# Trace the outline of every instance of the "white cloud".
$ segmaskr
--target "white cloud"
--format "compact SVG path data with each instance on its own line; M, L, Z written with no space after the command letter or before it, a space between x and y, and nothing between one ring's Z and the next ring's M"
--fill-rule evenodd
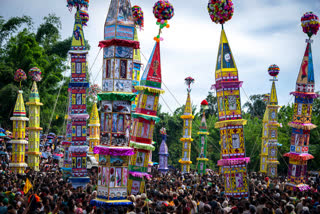
M277 88L280 105L286 105L291 99L289 92L295 88L295 83L304 51L306 35L302 33L300 25L300 18L304 12L313 11L320 16L320 2L311 0L282 0L278 1L272 0L243 0L234 2L235 6L235 13L231 21L225 24L225 29L239 72L240 80L244 81L243 87L247 95L268 93L271 87L270 78L267 73L267 69L270 64L278 64L281 70L277 84ZM168 22L172 27L163 30L164 40L161 44L162 75L164 82L175 96L180 104L184 104L186 100L186 87L183 79L189 75L196 79L192 92L193 103L198 105L207 95L211 85L215 82L214 73L221 27L211 22L210 18L207 12L207 0L190 0L184 1L172 0L175 10L175 16ZM64 0L56 1L28 0L30 1L11 0L2 2L3 8L2 12L4 17L17 16L24 14L32 16L37 26L41 22L42 17L53 12L60 16L63 24L62 34L63 38L71 36L73 23L73 13L69 13ZM85 36L91 47L89 58L89 67L92 67L92 76L95 77L101 69L102 61L102 52L93 66L93 62L99 50L97 46L99 41L103 39L103 29L105 18L107 14L110 0L95 0L90 2L89 12L90 18L88 25L85 30ZM131 0L132 5L138 4L143 9L145 16L145 30L138 33L142 52L148 59L154 44L153 37L158 33L158 27L152 13L152 7L155 1L145 0ZM316 87L320 91L320 76L318 71L320 66L320 44L319 35L314 37L313 51ZM168 91L163 96L172 110L177 108L178 104ZM242 91L242 105L248 100ZM163 106L162 110L169 111L161 99L160 102ZM97 79L97 83L101 84L101 72Z

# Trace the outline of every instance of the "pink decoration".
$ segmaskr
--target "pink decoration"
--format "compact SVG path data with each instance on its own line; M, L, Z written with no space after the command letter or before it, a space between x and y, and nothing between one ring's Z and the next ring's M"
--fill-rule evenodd
M244 158L239 158L223 159L219 160L218 163L219 166L224 166L237 165L246 163L250 162L250 157L246 157Z
M129 147L112 147L96 146L95 148L94 146L93 152L96 154L104 155L119 156L130 156L134 154L134 149Z
M133 176L133 177L137 177L142 178L144 177L148 179L151 179L152 176L151 175L147 173L137 172L133 172L129 171L129 174Z

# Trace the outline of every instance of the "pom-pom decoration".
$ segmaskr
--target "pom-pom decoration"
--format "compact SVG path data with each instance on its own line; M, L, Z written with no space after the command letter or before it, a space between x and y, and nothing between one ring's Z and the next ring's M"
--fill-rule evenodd
M132 7L132 13L135 24L137 26L141 29L140 30L144 27L144 14L142 10L139 6L136 5Z
M163 135L167 135L166 130L166 128L162 127L160 130L160 134Z
M188 77L186 78L185 79L185 84L188 86L187 91L190 92L191 92L191 84L193 84L195 80L196 79L191 78L193 77Z
M164 40L160 37L161 31L164 27L169 28L170 26L167 21L171 19L174 15L174 9L172 5L169 1L165 0L158 0L153 7L153 13L154 15L157 19L157 25L159 25L159 32L157 36L153 39L157 42Z
M81 10L79 11L79 15L81 19L81 21L83 26L87 26L87 22L89 21L89 16L88 12L84 11L85 10Z
M201 106L203 110L205 110L209 109L208 104L209 103L205 100L204 99L201 103Z
M26 73L21 69L19 69L15 72L14 79L16 82L19 82L22 83L20 82L27 79Z
M231 19L233 15L234 11L234 7L232 1L233 0L209 0L208 5L208 12L212 21L218 24L218 23L223 24Z
M96 99L97 95L101 92L101 89L98 84L93 84L95 85L91 85L89 89L88 94L90 96L94 98L92 99Z
M270 76L275 77L279 74L280 70L280 68L275 64L271 65L270 65L268 69L268 72Z
M67 0L67 7L69 8L70 12L74 6L76 9L80 9L83 8L88 9L89 5L89 0Z
M41 76L41 70L39 68L35 67L34 67L30 69L28 73L29 75L30 76L31 76L33 80L37 82L41 81L42 77Z
M319 20L318 16L317 16L311 12L306 12L301 18L301 24L303 31L303 32L307 34L309 38L313 36L314 35L316 35L319 29L320 23L319 25Z

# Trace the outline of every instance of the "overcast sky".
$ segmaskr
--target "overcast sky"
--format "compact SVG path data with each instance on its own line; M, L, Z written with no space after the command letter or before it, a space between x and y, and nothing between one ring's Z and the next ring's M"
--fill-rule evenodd
M320 0L240 0L234 2L235 10L233 18L225 24L225 29L239 73L240 80L244 81L243 88L241 92L243 105L247 100L244 90L248 96L255 94L270 93L271 84L267 69L270 64L277 64L280 68L279 80L277 84L278 99L281 106L293 101L289 93L294 90L296 80L306 45L305 41L307 37L302 31L300 24L300 18L306 11L311 11L320 16ZM199 106L201 101L206 98L211 86L216 81L214 76L221 26L211 22L207 9L207 0L170 0L175 9L175 15L169 22L171 28L163 30L164 40L161 44L161 61L163 81L175 97L177 102L164 86L166 93L162 96L172 111L186 102L186 87L184 83L184 78L191 75L195 80L191 96L193 104ZM0 15L6 18L14 16L27 15L32 17L36 27L42 22L43 17L53 12L62 19L62 39L71 36L74 22L74 10L70 13L64 0L0 0L2 4ZM98 42L103 39L103 27L111 0L90 0L89 11L90 19L84 33L91 47L89 58L89 67L91 71L92 83L96 77L95 83L101 84L102 50L94 64L94 60L99 52ZM139 32L140 45L142 53L147 59L142 56L143 62L145 64L152 50L154 43L153 38L157 33L158 29L152 11L155 0L132 0L130 4L141 6L145 16L145 26L143 31ZM320 90L320 40L319 35L313 38L314 42L312 46L316 85L316 90ZM162 109L170 112L161 98Z

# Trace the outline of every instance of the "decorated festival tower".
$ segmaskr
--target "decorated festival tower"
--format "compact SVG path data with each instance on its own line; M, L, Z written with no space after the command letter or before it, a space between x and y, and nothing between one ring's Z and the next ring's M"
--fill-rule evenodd
M268 122L269 114L269 110L267 106L264 114L262 124L263 122L262 133L262 137L260 159L260 172L263 173L267 174L267 168L268 150L268 141L269 125L268 127L269 120ZM269 105L269 100L270 96L269 94L265 94L264 97L264 102L267 104L265 105Z
M151 152L155 149L152 143L155 123L160 119L156 116L160 94L165 92L161 88L161 72L160 49L160 43L156 42L145 70L140 81L140 85L135 87L139 92L139 97L136 112L132 114L134 118L133 131L131 138L130 146L136 150L130 161L129 170L129 178L128 191L132 194L136 194L139 192L145 192L144 184L144 180L151 176L147 173L150 152Z
M311 123L312 115L312 108L313 100L319 96L315 92L315 83L311 45L312 41L311 36L316 34L319 29L319 18L311 12L302 15L304 16L301 18L303 30L310 38L306 40L307 44L296 83L296 90L290 93L295 97L294 110L292 122L288 124L292 129L290 152L283 155L289 158L288 181L287 185L288 189L304 191L309 189L309 187L306 183L307 179L307 161L314 158L311 154L308 153L309 147L310 131L317 126Z
M93 150L96 145L97 147L100 143L100 123L99 116L96 99L97 98L97 94L101 92L101 90L97 84L93 84L95 85L91 85L89 89L89 95L93 100L93 105L91 111L88 127L89 129L89 139L88 137L89 143L89 150L88 154L94 156L97 161L99 160L99 156L98 154L94 154Z
M94 102L91 112L88 126L89 128L89 136L88 141L89 139L89 152L88 154L95 156L96 160L100 160L98 158L98 155L93 153L93 148L98 145L99 145L100 141L100 126L99 115L96 102Z
M141 60L140 49L134 49L133 52L133 63L132 82L133 88L132 92L138 95L138 91L135 88L135 86L138 86L140 81L140 72L142 65ZM138 35L138 30L139 28L141 30L144 26L144 17L142 9L138 6L136 5L132 7L132 13L135 24L134 35L134 41L135 41L139 42ZM134 101L132 101L132 112L135 112L137 107L138 99L139 96L136 96Z
M275 81L277 81L277 76L280 70L277 65L271 65L268 70L269 74L274 79L271 79L272 83L271 93L268 97L267 105L263 120L263 129L262 138L261 155L260 168L260 172L266 173L268 177L273 177L271 178L277 177L277 166L280 162L277 160L278 150L278 146L281 145L277 142L278 136L278 130L279 124L277 120L278 118L278 110L280 107L278 104L277 94L276 90Z
M90 180L87 174L87 153L89 148L87 141L87 120L89 117L86 104L87 96L87 90L89 86L87 71L87 58L88 50L86 50L86 42L84 37L83 26L86 26L89 16L87 12L80 8L88 8L88 1L84 0L69 0L68 5L71 10L74 6L76 9L75 18L75 22L73 30L71 48L69 52L71 60L71 79L69 85L71 96L71 110L70 115L72 132L71 145L67 151L71 154L72 162L72 175L69 179L74 187L85 186Z
M181 117L183 120L183 137L179 139L182 143L182 158L178 161L181 165L181 169L182 173L189 173L190 171L190 165L192 164L191 157L191 143L193 140L191 136L192 134L192 120L194 119L194 115L192 115L192 108L190 95L191 89L191 84L194 83L194 79L191 77L187 77L185 80L186 85L188 86L187 91L188 92L185 106L184 113Z
M200 139L199 143L199 147L200 151L199 156L197 159L197 168L198 174L202 175L206 174L206 164L208 160L207 155L207 137L209 134L209 132L207 130L207 125L206 121L205 110L208 109L208 102L205 100L204 99L201 103L201 107L203 112L203 114L200 125L200 129L198 133Z
M101 207L120 206L132 204L127 198L128 174L129 157L134 154L133 148L129 148L130 137L132 102L136 96L133 92L132 71L133 73L133 59L134 49L139 49L139 42L134 40L135 25L133 20L131 4L129 0L111 0L104 27L104 40L99 42L99 47L103 49L102 92L98 94L98 100L101 101L100 130L101 134L100 145L94 148L94 153L99 155L98 188L97 198L91 201L91 205Z
M72 99L71 88L69 88L68 91L68 113L65 117L67 121L66 124L66 136L63 142L62 141L62 145L64 149L64 157L62 170L63 176L65 179L71 176L72 174L72 159L71 154L69 151L69 149L72 143L72 123L70 113L71 115Z
M29 119L26 116L26 112L22 92L23 94L23 90L19 90L15 106L13 111L13 115L14 116L9 119L13 121L13 139L11 140L12 146L12 148L11 163L9 163L9 167L12 172L19 174L24 174L25 168L26 170L27 165L25 162L25 147L27 143L29 142L25 140L25 135L26 123ZM22 80L26 80L26 75L22 69L18 69L15 73L14 77L15 81L20 82L20 89L21 87L21 82Z
M247 164L251 158L246 157L243 127L246 123L246 120L242 119L240 95L240 88L242 83L239 79L238 72L223 26L224 22L228 21L233 16L233 4L231 0L227 1L220 1L210 0L208 4L208 11L213 22L222 24L222 28L221 33L216 66L215 77L216 82L213 86L216 90L218 106L218 116L219 120L215 125L215 127L220 129L222 159L218 160L218 165L222 166L221 170L223 174L225 187L225 194L229 197L235 197L239 198L248 197L249 195L247 180Z
M30 121L29 119L28 136L28 141L29 139L28 148L28 152L25 154L28 154L28 167L29 167L35 171L39 171L40 154L40 132L42 129L40 126L40 106L44 105L40 102L40 99L36 82L41 80L41 72L39 68L35 67L34 67L30 69L29 74L32 78L34 80L29 98L29 102L25 104L29 106L29 115Z
M166 130L164 127L160 129L160 133L162 138L162 141L159 150L159 166L158 170L162 173L166 173L169 170L168 165L168 158L169 154L167 144L166 145L167 135Z

